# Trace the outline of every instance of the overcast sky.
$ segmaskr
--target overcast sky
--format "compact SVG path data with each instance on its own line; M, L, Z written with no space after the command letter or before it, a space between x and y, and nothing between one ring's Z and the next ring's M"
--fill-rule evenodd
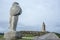
M35 31L41 31L43 20L46 24L46 29L47 31L56 32L60 33L60 0L0 0L0 32L7 32L9 25L9 16L10 10L12 3L16 1L17 2L19 3L21 8L22 8L22 13L19 17L17 29L17 31L18 31L24 30L29 31L27 30L32 31L30 30Z

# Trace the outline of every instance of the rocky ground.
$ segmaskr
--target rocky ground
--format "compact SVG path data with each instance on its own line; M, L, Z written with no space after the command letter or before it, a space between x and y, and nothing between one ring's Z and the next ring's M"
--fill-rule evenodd
M41 36L37 36L32 40L60 40L58 36L54 33L47 33L47 34Z

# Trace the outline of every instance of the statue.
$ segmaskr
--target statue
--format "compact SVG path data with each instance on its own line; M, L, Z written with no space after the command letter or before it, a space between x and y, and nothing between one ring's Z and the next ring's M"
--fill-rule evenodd
M5 33L4 34L4 38L8 39L6 40L11 40L11 39L16 38L21 36L22 35L17 32L16 31L17 24L19 15L21 15L22 11L21 6L20 8L19 3L15 2L14 2L10 10L10 20L9 24L10 24L9 28L9 32ZM14 39L14 40L15 40L16 39Z
M18 20L18 16L21 15L22 10L19 5L19 3L15 2L14 2L10 10L10 28L9 26L10 31L16 31L16 28Z

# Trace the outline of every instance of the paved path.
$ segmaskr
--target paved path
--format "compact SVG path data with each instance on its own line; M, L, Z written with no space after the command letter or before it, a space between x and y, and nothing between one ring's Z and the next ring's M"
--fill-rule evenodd
M54 33L50 33L46 34L42 36L38 37L37 35L33 40L59 40L59 37Z

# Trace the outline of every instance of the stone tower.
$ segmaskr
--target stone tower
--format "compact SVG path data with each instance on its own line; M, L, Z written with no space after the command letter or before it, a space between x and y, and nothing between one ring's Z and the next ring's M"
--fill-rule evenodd
M45 26L46 26L44 22L43 21L42 28L42 32L46 32Z

